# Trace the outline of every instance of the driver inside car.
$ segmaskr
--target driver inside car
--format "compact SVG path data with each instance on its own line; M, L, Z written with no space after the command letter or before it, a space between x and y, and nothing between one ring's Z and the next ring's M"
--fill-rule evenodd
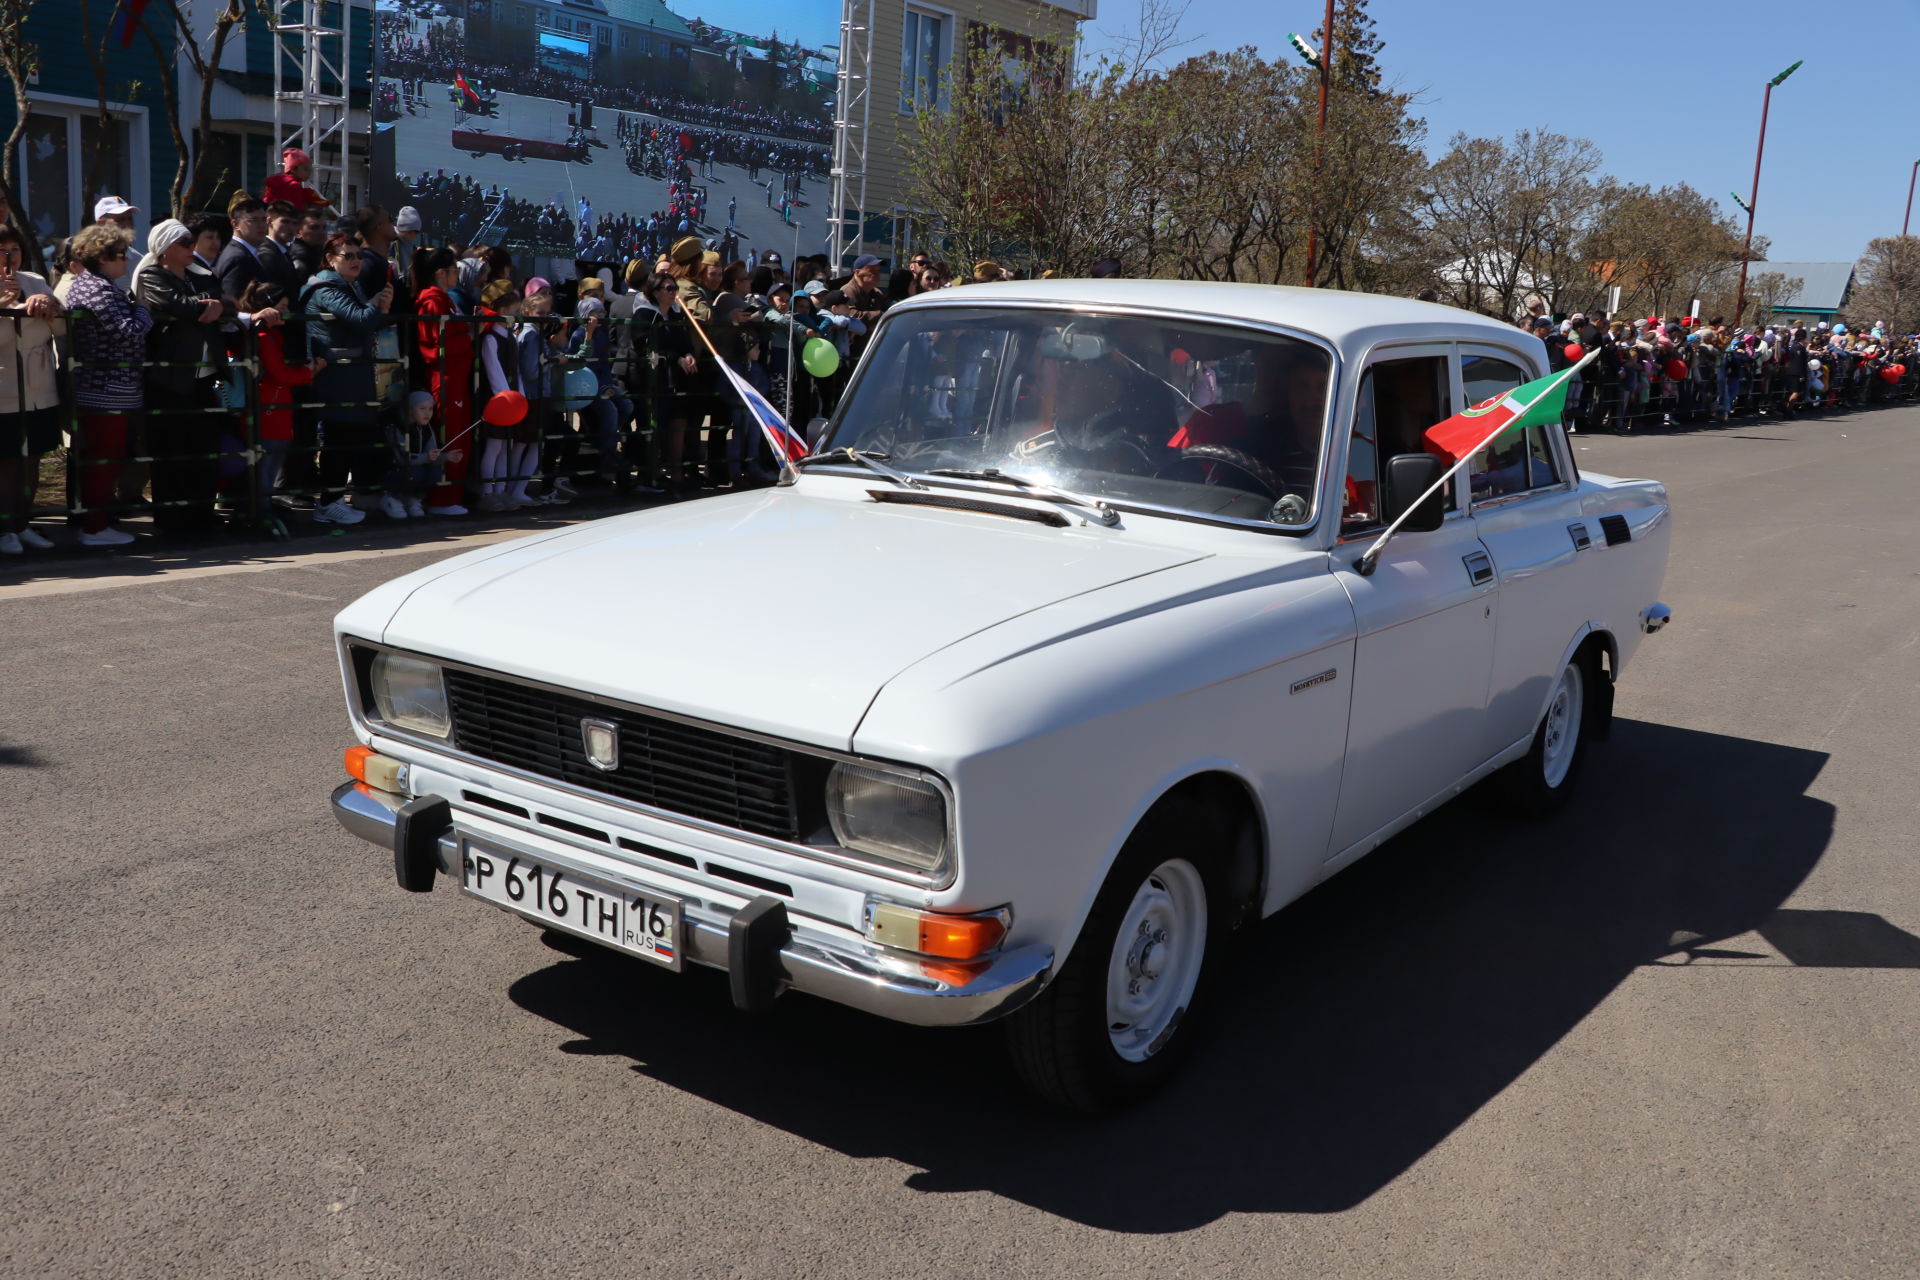
M1243 485L1250 475L1279 497L1283 492L1312 493L1327 392L1328 366L1325 359L1312 350L1267 348L1255 354L1253 387L1245 399L1212 404L1193 413L1167 443L1192 461L1227 460L1234 464L1206 462L1208 481Z
M1061 461L1081 469L1150 476L1174 456L1163 443L1175 423L1171 391L1120 349L1111 334L1077 333L1070 328L1048 335L1039 345L1041 394L1051 405L1050 426L1015 449L1017 455L1046 447L1047 440L1063 454Z

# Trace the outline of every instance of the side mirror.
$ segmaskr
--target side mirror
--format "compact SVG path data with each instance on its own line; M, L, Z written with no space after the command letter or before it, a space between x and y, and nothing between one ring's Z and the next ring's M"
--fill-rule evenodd
M1437 490L1415 509L1415 502L1439 481L1445 470L1445 461L1436 455L1423 453L1393 455L1388 461L1383 519L1389 524L1412 509L1401 529L1410 532L1434 531L1441 527L1445 513L1445 490Z
M804 433L805 438L810 448L816 448L823 437L830 421L824 417L814 417L807 423Z

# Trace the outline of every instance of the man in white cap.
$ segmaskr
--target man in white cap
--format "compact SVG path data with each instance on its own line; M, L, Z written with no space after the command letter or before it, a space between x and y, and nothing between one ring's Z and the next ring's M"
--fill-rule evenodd
M95 201L94 214L96 223L117 226L132 235L135 230L135 216L139 209L118 195L106 195ZM127 271L113 280L113 284L123 295L129 293L133 279L145 254L130 246L126 252Z

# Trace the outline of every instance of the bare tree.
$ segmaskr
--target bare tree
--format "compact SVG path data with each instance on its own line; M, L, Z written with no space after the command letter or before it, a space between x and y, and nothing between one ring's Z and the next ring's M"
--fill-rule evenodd
M143 12L137 21L154 53L178 162L169 192L172 216L185 219L207 196L211 176L212 96L225 48L234 31L245 23L252 12L247 0L216 0L210 33L203 39L194 37L190 13L183 10L178 0L162 0L172 20L172 41L164 41L154 32ZM184 56L198 81L196 145L190 147L184 133L175 81L178 59Z
M1781 272L1760 272L1748 281L1747 295L1754 308L1753 316L1756 324L1770 323L1775 311L1804 288L1804 277L1790 277Z
M1729 264L1737 265L1742 245L1734 222L1720 213L1718 205L1684 183L1656 190L1644 186L1607 183L1596 193L1594 223L1582 250L1599 278L1622 288L1622 310L1666 315L1686 308L1696 296L1713 302L1709 314L1731 314L1733 300ZM1764 256L1766 243L1755 240L1755 257Z
M1856 284L1846 307L1846 315L1867 324L1877 321L1885 322L1890 333L1903 334L1920 332L1920 237L1908 235L1877 238L1871 241L1856 268Z
M1113 59L1122 69L1123 79L1131 83L1151 74L1171 53L1194 43L1198 37L1179 38L1179 31L1193 0L1140 0L1137 25L1116 38L1117 56Z
M40 51L28 36L26 28L34 7L33 0L0 0L0 68L4 68L12 88L15 108L15 120L5 142L5 156L0 158L0 194L24 228L24 213L16 196L15 165L31 108L27 87L40 66ZM44 273L45 265L36 236L24 235L27 263L31 270Z
M1442 259L1443 296L1456 305L1506 317L1514 316L1524 295L1539 294L1553 304L1561 291L1578 281L1579 268L1573 249L1592 216L1592 177L1599 169L1601 156L1591 142L1555 133L1521 130L1509 141L1458 136L1428 174L1429 190L1424 194L1429 232Z

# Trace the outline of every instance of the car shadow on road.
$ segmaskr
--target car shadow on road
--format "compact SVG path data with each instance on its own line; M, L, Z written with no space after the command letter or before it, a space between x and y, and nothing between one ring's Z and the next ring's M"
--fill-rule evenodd
M1184 1231L1233 1212L1331 1213L1354 1207L1399 1176L1513 1082L1637 969L1764 926L1825 851L1834 827L1834 807L1805 794L1827 758L1817 752L1623 719L1589 762L1578 797L1543 826L1505 821L1498 792L1485 787L1442 810L1253 931L1238 945L1208 1033L1171 1088L1133 1113L1093 1120L1058 1115L1024 1097L1002 1063L992 1031L938 1032L902 1027L821 1002L788 997L760 1020L733 1013L720 974L670 975L606 953L562 961L513 984L514 1001L571 1032L565 1052L629 1056L646 1076L854 1157L885 1157L916 1167L907 1185L930 1192L988 1191L1097 1228L1137 1232Z

